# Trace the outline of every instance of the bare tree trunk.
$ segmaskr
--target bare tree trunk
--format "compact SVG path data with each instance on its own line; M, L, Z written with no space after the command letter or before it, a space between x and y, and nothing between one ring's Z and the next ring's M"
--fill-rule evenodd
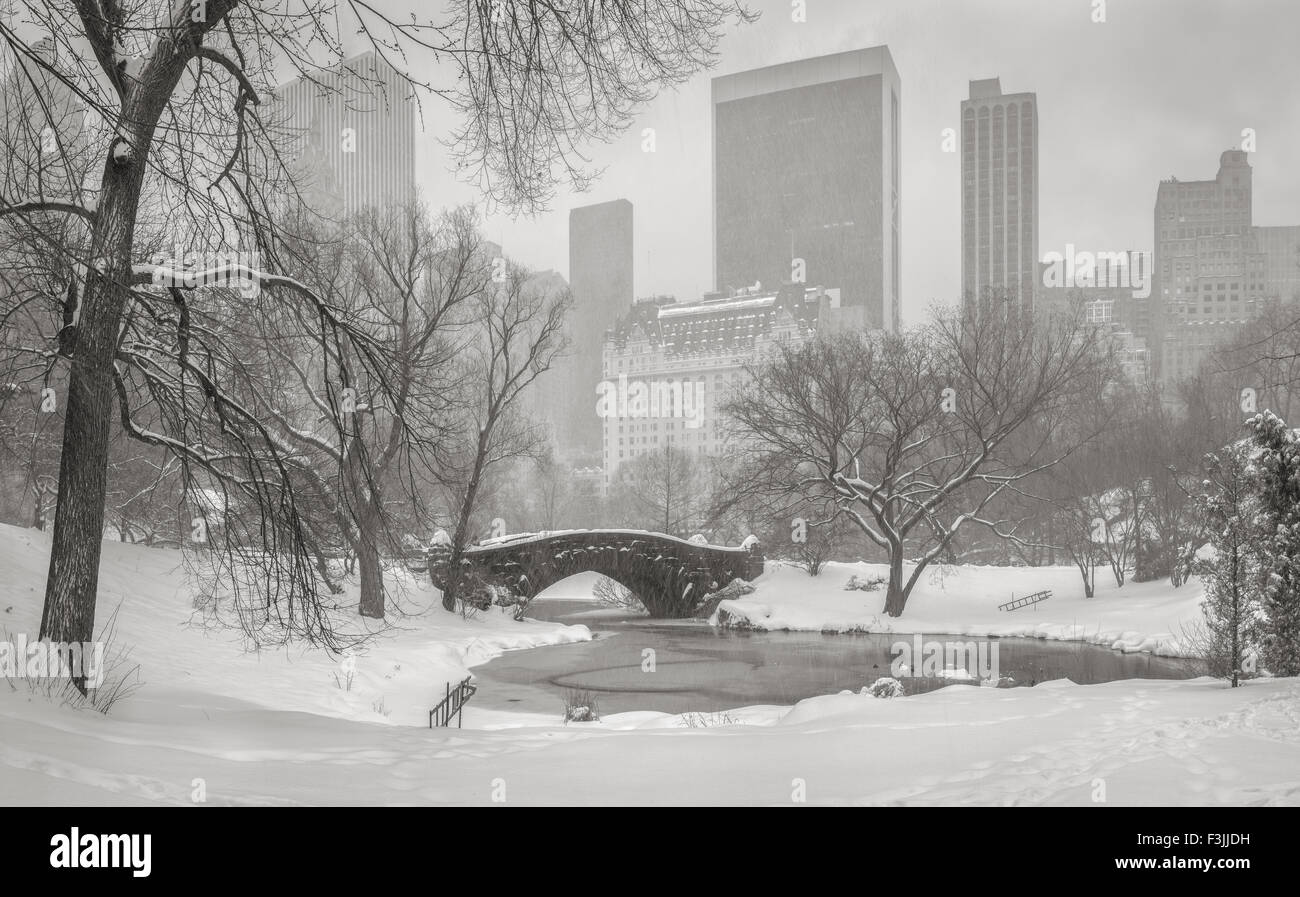
M143 166L139 161L123 165L111 160L106 161L101 200L91 242L93 264L87 266L86 284L69 374L55 521L40 638L63 642L92 641L104 518L110 427L114 398L114 354L130 276L130 258ZM149 137L132 136L136 146L145 145Z
M670 445L666 443L664 456L665 464L666 481L665 486L665 502L664 533L672 536L671 524L670 520L672 501L672 469L670 453Z
M903 554L902 545L890 545L890 567L885 608L885 612L892 617L901 616L908 598L904 581L903 566Z
M489 430L487 426L480 428L475 458L468 486L461 504L456 529L452 538L452 552L448 562L446 582L442 602L444 609L448 611L454 611L462 578L461 560L469 538L469 524L476 501L482 474L490 444Z
M367 462L361 435L362 426L359 422L357 435L347 453L346 467L350 496L351 517L356 529L356 538L352 545L360 575L359 612L361 616L382 619L385 615L385 598L380 550L380 535L384 522L377 474ZM349 522L346 518L342 523L346 528Z
M1232 615L1231 659L1232 657L1231 687L1235 688L1239 686L1238 676L1242 665L1241 648L1239 642L1241 623L1241 607L1239 579L1239 554L1235 546L1233 552Z
M381 559L375 532L377 524L371 511L367 509L360 527L357 552L357 561L360 572L360 593L359 612L361 616L383 619L385 614L385 597L383 584Z

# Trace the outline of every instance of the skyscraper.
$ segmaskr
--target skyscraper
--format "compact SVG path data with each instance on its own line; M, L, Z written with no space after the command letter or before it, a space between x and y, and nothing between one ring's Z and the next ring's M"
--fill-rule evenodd
M0 56L0 140L6 151L0 161L0 181L12 197L84 202L83 188L87 179L97 186L103 160L90 156L86 120L86 104L74 90L32 59L16 55L6 43ZM46 38L32 44L31 53L51 66L57 66L60 48L52 39Z
M1175 380L1192 375L1206 355L1234 335L1268 301L1300 301L1300 227L1257 227L1253 225L1253 176L1246 151L1233 149L1222 152L1218 172L1213 180L1183 181L1173 178L1159 183L1155 208L1155 310L1161 313L1156 359L1162 380Z
M716 288L723 292L760 284L766 292L791 282L839 289L845 323L893 330L899 326L901 293L900 79L887 47L881 46L790 62L712 79L714 276Z
M627 199L616 200L572 209L569 216L569 281L573 302L565 324L570 343L568 356L560 361L546 388L546 416L552 420L554 440L566 451L594 454L600 452L602 433L601 422L596 414L597 387L602 378L602 353L605 334L630 307L633 300L633 206Z
M300 189L318 211L350 216L365 207L403 202L416 194L414 150L415 114L408 82L374 51L368 51L325 71L289 83L276 91L276 100L281 106L280 123L288 131L288 154L302 183Z
M1011 303L1032 308L1039 274L1038 199L1038 119L1035 93L1002 94L999 78L970 81L968 99L961 102L962 252L962 301L978 300L988 292L1006 295Z

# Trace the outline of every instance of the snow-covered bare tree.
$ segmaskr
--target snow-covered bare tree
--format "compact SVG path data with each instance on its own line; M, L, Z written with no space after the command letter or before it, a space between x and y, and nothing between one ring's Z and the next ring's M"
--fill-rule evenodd
M255 334L267 356L290 375L283 394L297 399L288 403L269 392L257 400L256 412L284 442L323 463L308 465L323 491L334 494L333 510L340 535L357 559L360 581L359 611L363 616L383 618L386 610L380 550L398 551L402 536L393 529L399 521L412 528L424 515L424 498L442 462L455 412L455 359L469 335L473 301L486 287L489 270L481 254L474 210L460 209L432 218L421 203L413 201L387 211L365 210L334 239L315 242L309 282L384 351L373 356L383 367L366 364L354 354L312 339L288 340L282 328ZM340 393L329 372L346 370L351 392ZM310 332L301 321L290 332Z
M795 524L802 532L791 533L801 538L792 539L791 551L796 565L807 571L809 575L815 577L819 575L826 562L836 559L844 548L849 536L844 518L834 513L834 509L827 509L830 513L809 513L808 517L797 518L803 525Z
M1257 407L1270 409L1284 420L1293 420L1300 416L1300 305L1293 301L1283 303L1270 302L1229 342L1216 351L1208 362L1209 369L1234 394L1245 388L1254 389Z
M1205 454L1216 450L1232 441L1233 426L1223 419L1226 412L1212 409L1208 404L1194 405L1181 411L1172 407L1158 391L1152 389L1143 394L1137 419L1133 452L1144 475L1143 548L1134 555L1142 579L1169 576L1174 588L1183 585L1191 574L1196 551L1204 543L1203 516L1198 513L1194 501L1200 479L1199 471Z
M711 477L707 459L666 442L661 446L621 464L610 490L611 511L622 526L651 530L686 538L705 525L711 497Z
M1063 445L1041 421L1060 415L1112 367L1093 330L1077 316L1052 324L1007 316L987 307L981 313L939 311L933 325L906 333L842 334L779 350L776 360L753 369L751 381L726 407L741 445L752 447L749 488L837 504L846 519L889 555L889 584L884 611L901 616L913 587L927 566L947 551L959 529L973 523L989 527L1004 538L1016 538L1018 522L985 516L997 496L1017 489L1028 478L1059 463L1097 434L1083 431Z
M532 209L547 202L557 178L579 183L591 175L580 147L627 125L634 110L664 85L677 84L711 62L725 24L753 17L736 3L714 0L532 4L455 0L436 16L349 0L260 3L235 0L20 0L0 24L0 42L8 53L65 88L84 116L83 130L93 164L91 184L69 183L61 196L10 179L0 185L0 217L15 217L32 241L46 241L42 216L63 215L77 231L53 243L79 277L66 295L68 325L59 332L61 356L70 359L54 535L41 636L65 642L92 638L112 420L117 418L128 435L180 457L185 479L243 493L244 507L260 509L226 540L231 550L254 538L265 566L263 599L249 606L253 633L288 632L340 647L315 594L319 533L296 502L295 481L303 473L291 446L280 444L251 409L261 372L243 364L215 319L237 309L215 291L178 288L178 265L151 265L153 238L209 254L255 252L256 265L221 265L212 275L239 275L260 289L263 300L238 304L239 314L257 314L280 304L296 304L324 344L363 360L376 378L383 374L382 349L302 281L277 211L293 193L283 124L266 100L281 79L316 78L346 57L340 34L352 32L407 78L418 99L446 99L462 113L462 125L448 138L466 174L513 208ZM452 78L445 86L422 74L441 63ZM142 422L141 402L157 408L158 428Z
M1027 488L1044 499L1051 516L1051 537L1080 571L1087 598L1095 595L1095 570L1098 565L1107 564L1118 587L1124 584L1136 541L1136 531L1141 519L1141 505L1136 498L1144 489L1140 468L1129 449L1133 438L1134 392L1124 381L1105 382L1110 372L1103 369L1093 373L1100 379L1052 422L1053 433L1065 445L1085 434L1097 434L1057 466L1041 474Z
M451 551L442 605L452 611L462 596L461 559L476 530L475 515L480 508L486 476L510 462L534 455L544 440L544 431L529 418L523 399L538 376L546 372L565 347L562 324L571 299L567 289L555 289L519 265L502 258L492 258L492 281L474 298L477 308L458 375L461 410L437 475L452 508Z

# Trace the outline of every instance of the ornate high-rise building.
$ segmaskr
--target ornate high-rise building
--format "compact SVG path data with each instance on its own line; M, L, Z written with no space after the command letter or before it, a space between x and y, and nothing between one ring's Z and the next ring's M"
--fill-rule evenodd
M723 408L735 389L749 382L751 367L775 357L780 347L804 340L836 326L831 294L820 288L788 285L773 293L750 289L727 297L711 294L698 301L680 303L668 296L637 301L608 334L603 345L603 382L591 405L602 425L604 488L610 487L623 463L670 447L701 458L716 457L733 447Z
M1158 187L1155 209L1155 309L1160 315L1158 338L1153 345L1153 359L1162 380L1176 380L1193 375L1207 354L1230 338L1269 301L1300 301L1300 227L1257 227L1252 224L1253 186L1252 170L1245 150L1233 149L1222 152L1218 172L1212 180L1196 181L1165 180Z

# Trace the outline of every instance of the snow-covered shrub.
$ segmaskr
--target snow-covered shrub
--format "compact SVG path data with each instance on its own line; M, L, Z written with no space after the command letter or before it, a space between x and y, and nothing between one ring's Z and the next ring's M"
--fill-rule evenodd
M596 695L588 690L570 689L565 693L564 704L564 722L594 722L599 721Z
M754 592L756 588L751 584L739 578L735 578L727 585L706 594L697 611L699 615L707 617L712 615L723 601L739 599Z
M761 628L757 626L743 612L738 610L734 611L724 607L717 607L716 612L716 625L720 630L742 631L757 631Z
M892 698L904 696L904 687L897 679L890 677L881 677L869 686L862 689L860 694L868 694L877 698Z
M956 565L943 563L940 563L932 565L928 580L931 585L937 586L940 590L944 589L945 582L947 578L954 575L958 572Z
M850 576L849 580L845 583L845 590L877 591L884 586L887 581L885 577L877 575L860 578L855 574Z
M497 606L506 607L511 607L522 603L525 599L508 587L499 585L492 584L488 587L493 596L492 603Z
M709 597L718 596L722 600L734 600L753 593L756 588L748 582L739 578L735 578L728 584L722 588L709 593Z
M709 544L707 538L702 534L697 533L691 536L688 541L693 544L701 545L705 545Z
M689 728L704 728L734 725L739 725L738 721L725 711L715 711L711 712L689 712L681 715L681 726Z

